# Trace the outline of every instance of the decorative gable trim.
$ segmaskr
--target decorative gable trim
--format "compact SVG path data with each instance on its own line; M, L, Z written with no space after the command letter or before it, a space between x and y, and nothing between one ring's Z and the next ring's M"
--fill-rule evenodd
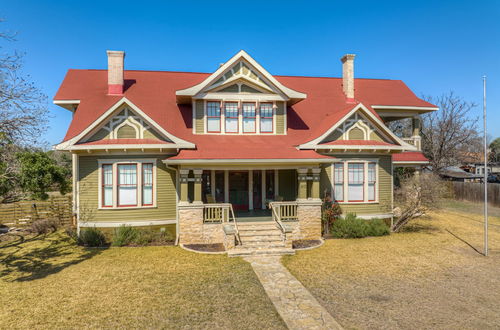
M318 137L308 142L298 146L299 149L367 149L367 147L362 145L356 146L350 145L346 143L345 145L321 145L322 142L332 133L347 121L358 111L369 121L377 125L383 136L394 142L395 146L369 146L369 149L376 149L399 150L416 151L417 148L405 142L397 136L378 118L367 108L361 103L359 103L336 123L332 126L324 133ZM349 131L343 132L344 136ZM353 125L350 129L357 126Z
M208 89L212 89L239 79L244 78L250 82L257 85L262 88L269 89L271 86L275 88L277 92L286 96L287 100L290 100L294 103L306 98L306 94L295 91L283 85L278 81L258 63L248 54L245 51L241 50L234 56L220 67L212 74L201 83L186 89L175 91L179 102L184 97L194 97L204 92ZM230 70L240 59L247 63L251 71L255 71L259 74L258 79L251 79L242 72L236 74ZM224 77L229 72L233 73L228 77Z
M71 150L71 147L80 142L83 142L98 128L116 112L124 104L128 106L151 127L155 129L169 140L173 142L172 147L175 148L194 149L196 145L192 143L177 137L169 133L132 102L125 97L123 97L111 107L107 110L96 120L79 134L76 136L53 147L57 150ZM107 147L103 144L103 148Z

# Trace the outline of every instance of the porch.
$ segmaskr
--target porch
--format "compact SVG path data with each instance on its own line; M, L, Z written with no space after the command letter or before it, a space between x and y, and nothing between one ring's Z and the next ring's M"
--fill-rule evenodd
M251 248L253 252L260 249L276 248L290 253L293 240L304 239L320 239L321 232L320 167L296 168L287 167L275 168L221 168L198 169L181 168L179 180L180 200L178 205L179 215L179 235L181 244L189 244L223 243L227 250Z

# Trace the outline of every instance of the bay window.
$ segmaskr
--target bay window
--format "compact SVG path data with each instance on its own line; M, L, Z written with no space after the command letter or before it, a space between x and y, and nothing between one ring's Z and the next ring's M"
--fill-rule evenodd
M134 161L112 160L99 160L100 167L99 186L99 202L100 208L122 208L153 207L156 205L155 198L155 187L156 169L155 165L156 160L152 159Z
M239 120L238 116L239 114L238 107L238 103L236 102L225 102L224 104L225 126L225 132L228 133L238 133L238 126Z
M260 106L260 132L263 133L272 133L273 131L273 104L271 103L261 103Z
M207 132L220 132L221 130L221 115L220 102L216 101L217 102L209 101L211 102L207 102Z
M332 195L335 201L343 203L372 203L378 201L377 191L378 177L378 166L376 161L363 160L347 161L335 162L332 166L331 174L332 176Z
M255 133L256 131L256 108L255 103L243 103L243 132L246 133Z

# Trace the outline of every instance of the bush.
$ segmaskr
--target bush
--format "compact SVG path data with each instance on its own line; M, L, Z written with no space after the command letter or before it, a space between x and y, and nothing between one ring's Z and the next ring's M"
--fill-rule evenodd
M359 218L353 213L349 213L343 218L341 218L334 222L332 226L332 233L334 237L341 238L362 238L368 236L381 236L390 234L389 228L384 221L380 219L366 220Z
M135 228L130 226L126 226L124 225L119 227L114 230L113 241L112 245L115 246L122 246L131 244L136 242L140 235L140 232Z
M149 228L140 231L135 243L139 245L150 245L148 244L162 245L174 241L174 238L170 232L165 231L161 231Z
M59 226L59 222L54 220L49 220L44 219L40 220L36 220L32 222L31 227L31 231L37 234L45 234L51 231L53 232L57 230Z
M99 247L106 246L106 239L103 233L99 230L96 228L92 227L87 229L83 229L80 231L80 235L78 239L78 243L85 246L90 247Z
M322 234L324 235L329 234L332 226L335 221L341 217L342 211L337 201L333 201L328 194L323 200L322 207Z

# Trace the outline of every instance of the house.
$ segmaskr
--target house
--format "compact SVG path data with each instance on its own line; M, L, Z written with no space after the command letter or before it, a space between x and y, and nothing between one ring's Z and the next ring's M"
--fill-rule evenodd
M452 181L465 182L480 182L483 176L476 174L471 173L466 171L459 167L455 166L450 166L443 169L439 172L440 177L446 180Z
M124 70L124 51L108 51L108 70L69 70L53 102L72 112L73 118L63 141L54 148L72 153L74 180L74 208L79 227L151 226L173 228L181 244L222 243L230 250L235 244L246 246L240 234L244 230L266 228L275 232L264 232L253 241L253 245L266 241L264 235L272 235L289 248L292 240L321 238L321 198L331 196L339 202L344 212L354 212L364 218L393 218L393 166L421 167L429 162L420 151L419 115L438 108L419 98L400 80L354 78L354 54L341 57L343 78L287 76L274 76L242 50L211 73L142 71ZM401 139L388 129L386 122L403 118L413 118L413 136Z

